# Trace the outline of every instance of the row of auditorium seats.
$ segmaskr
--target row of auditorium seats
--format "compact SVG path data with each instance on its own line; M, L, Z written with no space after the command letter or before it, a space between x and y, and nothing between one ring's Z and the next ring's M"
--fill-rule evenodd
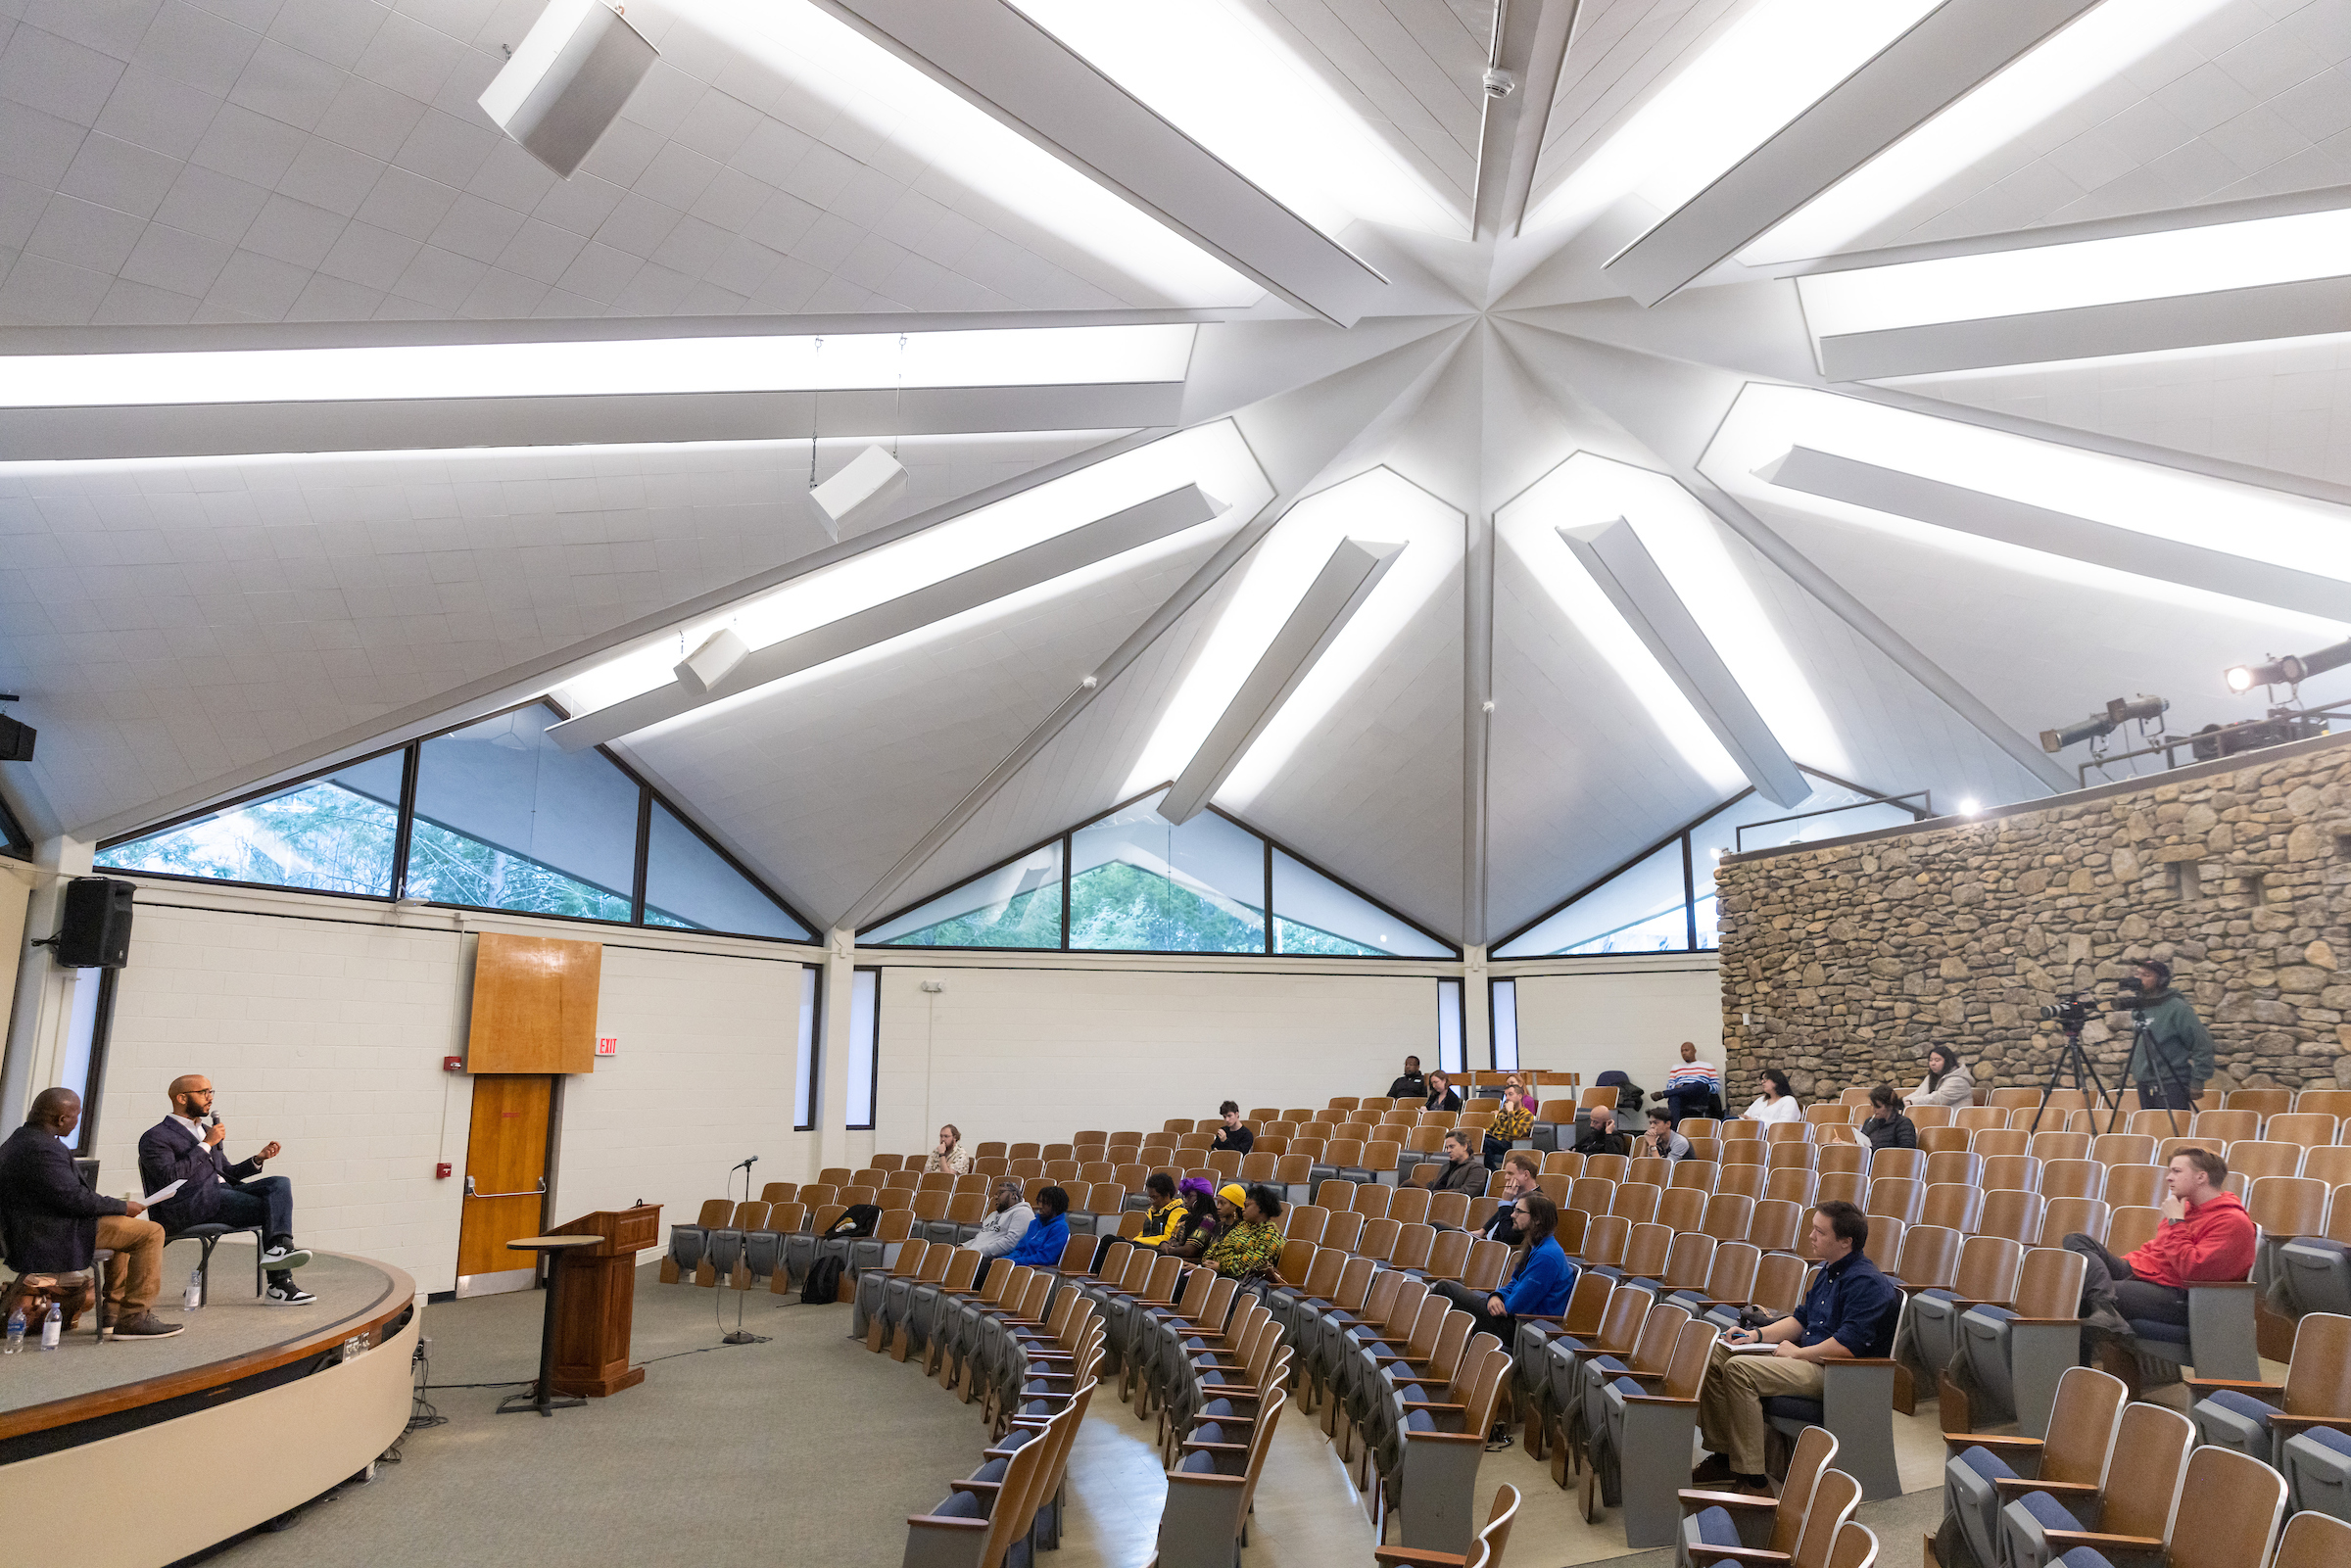
M1789 1564L1791 1568L1871 1568L1879 1548L1874 1533L1850 1517L1860 1500L1860 1485L1848 1474L1835 1468L1839 1444L1825 1428L1811 1427L1796 1443L1783 1486L1776 1497L1682 1488L1676 1499L1681 1514L1678 1545L1689 1568L1760 1561Z
M2315 1502L2305 1488L2338 1485L2344 1456L2311 1446L2328 1457L2329 1479L2315 1481L2284 1453L2309 1440L2265 1427L2302 1424L2279 1409L2242 1397L2246 1410L2215 1404L2227 1392L2201 1400L2191 1420L2161 1404L2130 1402L2124 1383L2091 1367L2067 1368L2055 1391L2045 1435L2003 1437L1947 1433L1943 1525L1934 1544L1942 1568L2039 1568L2060 1558L2067 1568L2113 1568L2109 1555L2179 1568L2315 1568L2351 1561L2351 1520ZM2351 1320L2329 1319L2334 1325L2296 1342L2295 1362L2326 1358L2336 1383L2346 1374L2341 1331Z

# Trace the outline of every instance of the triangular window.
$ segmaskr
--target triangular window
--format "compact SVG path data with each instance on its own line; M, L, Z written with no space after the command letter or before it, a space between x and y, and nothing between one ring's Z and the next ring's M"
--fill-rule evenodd
M1498 943L1492 954L1497 959L1712 950L1718 945L1714 868L1721 855L1863 832L1913 822L1930 814L1923 793L1892 797L1804 770L1815 791L1794 809L1782 808L1751 789L1738 794Z
M1449 958L1455 949L1211 807L1178 827L1159 815L1162 787L868 928L859 938L864 945L1359 957Z
M810 927L601 747L566 753L545 734L560 715L542 701L101 848L98 868L324 891L802 941L813 939Z

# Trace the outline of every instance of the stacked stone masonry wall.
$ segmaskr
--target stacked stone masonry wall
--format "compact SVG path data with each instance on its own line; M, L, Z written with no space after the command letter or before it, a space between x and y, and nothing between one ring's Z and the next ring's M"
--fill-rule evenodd
M1980 1085L2042 1084L2063 1039L2038 1009L2079 989L2112 996L2129 960L2163 958L2216 1037L2216 1087L2351 1087L2351 736L2305 751L2191 779L2153 775L2142 788L1973 822L1937 823L1889 836L1729 863L1719 869L1723 1034L1735 1090L1744 1095L1760 1068L1783 1066L1803 1097L1883 1081L1915 1085L1929 1045L1951 1043L1972 1063ZM2111 1088L2129 1044L2128 1016L2089 1023L2083 1042Z

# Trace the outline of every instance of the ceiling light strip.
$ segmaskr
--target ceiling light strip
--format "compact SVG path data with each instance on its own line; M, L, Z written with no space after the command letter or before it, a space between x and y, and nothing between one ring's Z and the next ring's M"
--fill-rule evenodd
M1627 520L1620 518L1604 524L1577 528L1561 527L1556 531L1757 790L1777 804L1793 810L1812 790L1703 630Z
M1214 519L1225 507L1189 483L1151 499L921 589L744 654L713 682L680 680L551 727L548 733L567 752L608 742L727 698L737 696L1053 580Z
M1362 542L1349 537L1340 541L1176 781L1159 811L1170 822L1180 826L1202 809L1370 594L1407 546Z
M2351 583L2087 519L1797 445L1781 457L1757 469L1754 476L1774 486L2027 548L2341 622L2351 620Z
M1032 21L1000 0L941 4L936 0L817 0L820 5L968 102L1288 302L1342 326L1351 325L1385 292L1386 280L1376 270L1199 145Z
M725 337L0 356L0 407L35 407L577 397L1182 381L1196 329L1188 323L913 333L887 331L827 336Z
M2093 6L2100 0L1945 0L1606 264L1605 272L1643 305L1655 305L1730 256Z

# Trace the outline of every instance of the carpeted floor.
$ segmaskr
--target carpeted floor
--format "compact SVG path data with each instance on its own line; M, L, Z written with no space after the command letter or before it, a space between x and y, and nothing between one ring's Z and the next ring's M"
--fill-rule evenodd
M635 1347L648 1380L620 1396L548 1417L492 1413L510 1387L451 1387L530 1376L535 1368L542 1299L534 1292L431 1307L426 1313L433 1402L448 1424L410 1434L400 1461L307 1507L285 1531L231 1542L203 1560L230 1568L385 1568L638 1564L673 1557L721 1566L822 1563L828 1568L896 1568L903 1558L905 1515L925 1510L975 1465L985 1438L976 1412L907 1367L847 1341L848 1307L809 1307L760 1292L744 1299L746 1327L773 1339L748 1347L716 1347L739 1300L732 1294L659 1285L650 1265L639 1272ZM1153 1551L1165 1488L1151 1432L1105 1385L1074 1453L1069 1527L1049 1568L1143 1568ZM1283 1421L1261 1487L1244 1568L1361 1568L1370 1562L1371 1527L1332 1449L1308 1416ZM1585 1527L1536 1466L1514 1453L1480 1468L1518 1483L1529 1496L1510 1551L1519 1568L1607 1561L1613 1568L1665 1568L1671 1552L1623 1553L1620 1521ZM1939 1491L1864 1506L1861 1516L1881 1532L1881 1568L1911 1568L1940 1508Z

